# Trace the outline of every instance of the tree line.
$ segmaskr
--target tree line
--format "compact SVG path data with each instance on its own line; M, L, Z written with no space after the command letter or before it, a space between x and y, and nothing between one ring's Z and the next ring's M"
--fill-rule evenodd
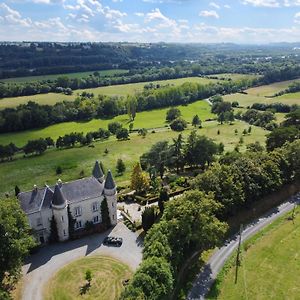
M237 152L227 153L196 178L192 184L193 190L174 200L167 202L162 216L147 233L144 243L143 261L123 293L120 299L167 299L172 293L176 285L176 279L186 259L196 251L200 254L207 249L211 249L221 244L228 227L224 221L230 216L237 214L240 209L257 201L267 194L277 191L285 184L300 179L300 144L299 140L286 144L282 147L268 153L261 151L254 153L249 151L243 154Z
M99 95L96 99L93 94L84 92L72 102L66 101L57 103L53 106L47 105L40 105L34 102L30 101L15 108L7 108L0 111L0 133L11 132L43 127L63 122L70 121L89 120L96 117L101 118L113 117L128 112L128 110L134 119L135 112L155 109L178 105L185 105L196 101L200 99L204 99L217 94L224 94L233 93L250 86L252 81L247 79L244 79L236 82L232 82L212 83L205 85L197 83L185 83L180 86L173 87L166 87L158 89L148 89L133 96L122 97Z
M75 147L77 145L83 146L90 145L94 141L101 140L105 140L109 138L113 133L118 140L125 140L129 138L129 129L123 128L121 123L113 122L108 124L109 131L100 127L98 131L89 132L85 134L77 132L73 132L69 134L65 134L64 136L59 136L55 142L51 137L35 139L36 140L30 140L22 147L18 147L13 143L6 145L0 145L0 161L2 162L6 160L12 160L15 154L23 152L26 155L40 155L45 152L48 148L55 147L58 149Z

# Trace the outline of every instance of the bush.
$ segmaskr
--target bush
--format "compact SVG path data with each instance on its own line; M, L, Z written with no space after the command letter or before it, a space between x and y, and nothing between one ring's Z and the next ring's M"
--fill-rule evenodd
M56 175L58 175L62 174L62 167L61 166L57 166L56 169Z
M175 119L175 120L171 122L170 126L172 130L177 131L183 131L187 126L187 122L182 118L179 118Z

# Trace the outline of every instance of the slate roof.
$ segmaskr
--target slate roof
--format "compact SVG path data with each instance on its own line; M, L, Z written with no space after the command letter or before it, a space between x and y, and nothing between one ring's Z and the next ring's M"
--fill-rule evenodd
M116 187L112 174L110 170L109 169L105 180L104 188L106 189L110 189L111 190L115 188Z
M63 204L64 199L70 203L74 203L93 198L98 197L103 194L103 186L95 177L90 177L77 180L70 182L62 183L62 185L59 189L58 185L51 187L45 186L47 187L32 190L27 192L21 192L18 196L20 203L22 208L27 214L37 212L41 207L44 209L50 208L53 200L53 204L59 205ZM56 190L56 196L55 193L55 188Z
M96 161L93 169L92 174L96 179L99 179L103 177L104 175L100 165L99 166L99 162L97 161Z
M52 200L52 204L58 206L60 206L66 203L67 201L63 193L62 192L60 187L59 184L56 184L55 186L53 195Z
M31 213L39 210L40 206L41 208L42 201L44 197L45 192L45 188L41 188L39 189L33 189L32 191L26 192L22 192L18 194L18 198L20 202L20 204L23 210L27 213Z

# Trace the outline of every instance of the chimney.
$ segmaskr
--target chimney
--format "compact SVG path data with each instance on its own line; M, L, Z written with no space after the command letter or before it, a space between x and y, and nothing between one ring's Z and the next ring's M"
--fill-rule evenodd
M60 179L59 178L57 182L59 187L61 188L62 186L62 180Z

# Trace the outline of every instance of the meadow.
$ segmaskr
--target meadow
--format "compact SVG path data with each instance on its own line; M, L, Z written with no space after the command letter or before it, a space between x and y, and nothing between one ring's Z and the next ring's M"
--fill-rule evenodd
M69 73L57 74L47 75L31 76L23 77L19 77L4 79L0 79L0 82L11 83L21 83L28 82L45 81L49 80L53 81L62 76L66 76L72 79L76 78L80 79L81 78L85 78L92 75L96 70L94 71L81 72ZM129 72L128 70L120 69L112 69L110 70L104 70L98 71L99 75L102 77L107 76L120 75L125 74Z
M73 132L81 132L85 133L98 130L100 128L107 128L108 123L115 121L121 122L125 127L129 127L129 119L128 115L121 115L114 118L104 120L96 119L86 122L67 122L53 125L42 129L38 129L14 133L0 134L0 144L7 144L11 142L15 143L18 146L24 146L28 140L40 138L52 137L55 141L60 136ZM166 126L165 119L168 108L155 110L142 112L137 113L134 123L134 128L157 128ZM191 122L194 115L198 114L199 118L203 121L207 119L216 117L210 112L210 105L205 101L198 101L187 106L181 106L177 107L181 110L183 116L187 121Z
M106 170L110 168L115 176L116 181L119 186L128 185L131 174L133 164L137 162L142 154L149 150L152 145L159 141L164 140L172 141L180 133L165 128L155 133L149 132L145 138L134 134L130 134L130 140L122 141L118 141L113 137L106 141L93 143L94 147L77 147L68 149L58 150L54 148L46 151L43 155L14 159L13 161L1 163L0 168L0 196L7 192L13 195L15 185L18 185L22 191L31 189L33 185L43 186L46 182L52 186L59 177L64 181L68 181L80 178L80 174L83 170L84 176L90 176L94 164L97 159L102 161ZM225 146L225 151L232 151L238 143L244 129L249 129L249 124L243 122L237 121L232 125L226 124L220 125L215 121L203 122L203 128L197 130L198 134L208 136L218 143L222 142ZM258 141L263 145L265 140L266 131L259 127L252 126L252 133L243 137L244 141L240 148L241 152L245 150L247 144ZM126 165L126 170L122 176L117 176L115 170L116 162L120 157ZM183 133L185 140L193 128L189 126ZM60 165L63 171L61 175L56 175L56 167ZM239 131L235 135L235 129ZM108 151L107 155L105 152L106 148ZM219 136L217 133L219 129Z
M263 103L268 104L281 102L280 103L291 105L296 104L300 105L300 93L294 93L286 94L278 97L268 98L271 96L287 88L292 82L299 81L300 79L296 80L293 80L280 82L268 85L261 86L249 89L245 91L248 94L242 94L238 93L224 96L224 100L232 102L237 100L241 106L246 107L250 106L255 103Z
M25 104L29 101L33 101L40 104L49 105L53 105L58 102L69 101L74 101L76 97L84 91L92 93L97 97L100 93L101 94L112 96L125 96L129 94L134 94L134 93L143 91L145 85L151 82L139 82L141 83L136 83L119 85L115 85L95 88L87 89L83 89L75 90L72 95L67 95L55 93L40 94L31 96L25 96L6 98L0 99L0 110L8 107L12 108L17 106L21 104ZM157 81L153 81L153 83L158 84L167 85L167 84L176 86L182 84L186 82L193 82L205 84L216 81L218 80L196 77L189 77L185 78L176 79Z
M86 257L76 261L66 266L57 272L47 285L44 294L44 300L89 299L102 299L113 300L118 299L123 289L122 281L129 279L132 275L132 273L128 266L125 265L119 261L109 257L97 256L90 257ZM90 288L86 292L85 294L80 295L80 288L86 285L86 281L84 278L86 270L90 269L92 273L92 280Z
M300 215L296 213L295 221L290 220L291 213L276 221L248 241L243 244L242 250L241 266L239 270L237 283L235 284L235 279L234 256L223 269L223 275L218 277L218 284L206 299L234 299L232 300L255 299L265 300L272 299L299 299L300 289L298 279L300 272L300 262L299 258L300 240Z

